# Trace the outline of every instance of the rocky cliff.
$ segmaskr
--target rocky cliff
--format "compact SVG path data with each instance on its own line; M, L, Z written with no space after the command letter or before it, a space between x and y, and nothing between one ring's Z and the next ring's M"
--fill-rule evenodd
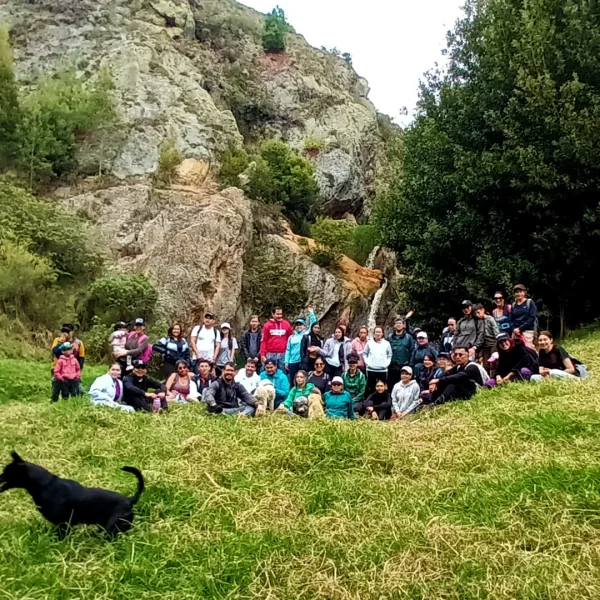
M161 142L172 138L184 156L216 164L227 145L271 137L283 139L302 152L308 144L315 165L326 212L337 217L349 212L359 216L369 211L378 171L383 168L383 145L377 113L368 98L368 85L343 59L311 47L300 34L290 33L286 54L266 55L261 47L262 15L231 0L8 0L0 1L0 22L8 22L15 54L17 75L24 83L65 66L73 66L81 76L94 77L104 67L112 73L121 122L101 149L87 146L80 161L90 174L102 169L121 179L152 173L157 167Z

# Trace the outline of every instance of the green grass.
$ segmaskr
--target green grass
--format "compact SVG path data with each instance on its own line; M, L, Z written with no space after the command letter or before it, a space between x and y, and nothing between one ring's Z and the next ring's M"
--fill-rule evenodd
M85 400L49 405L49 370L47 364L0 360L0 456L7 460L11 449L59 474L92 485L133 493L135 478L119 470L124 465L139 466L147 478L147 489L138 506L136 523L131 533L111 543L92 529L80 529L59 541L23 491L11 491L0 496L0 599L178 599L206 598L307 599L511 599L600 598L600 385L597 381L518 384L481 394L471 401L430 411L403 423L311 422L278 416L247 421L207 417L200 406L176 407L168 415L124 414L90 406ZM597 374L600 370L600 334L587 334L567 346ZM101 370L85 368L87 382Z

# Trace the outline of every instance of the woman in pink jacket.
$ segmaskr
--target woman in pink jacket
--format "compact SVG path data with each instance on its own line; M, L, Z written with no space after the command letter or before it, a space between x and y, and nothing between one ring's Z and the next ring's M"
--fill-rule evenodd
M73 346L70 342L66 342L61 346L62 354L58 359L54 369L54 376L60 387L60 393L63 399L67 399L71 396L77 396L80 394L79 390L80 386L81 370L78 359L73 355Z

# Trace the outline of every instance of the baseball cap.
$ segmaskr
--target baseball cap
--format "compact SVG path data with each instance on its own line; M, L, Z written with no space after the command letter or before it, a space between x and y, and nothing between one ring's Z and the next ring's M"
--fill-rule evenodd
M353 354L352 354L348 356L347 362L350 364L358 364L359 362L359 360L357 356Z
M212 313L209 312L205 313L204 317L207 318L211 319L215 319L215 315Z
M128 326L128 324L127 323L123 321L120 321L116 323L116 328L123 328Z
M423 331L419 331L416 337L419 338L423 339L427 339L428 337L427 333Z
M496 341L500 341L509 340L510 338L509 334L505 332L500 332L496 337Z
M65 324L63 324L61 328L61 332L70 332L74 331L75 328L74 325L67 323Z
M394 323L404 323L405 321L406 320L402 317L399 316L395 318Z
M343 386L343 379L339 376L337 376L333 378L331 383L334 384L342 384Z
M225 322L221 324L220 328L222 329L227 328L227 329L231 329L231 327L229 323L227 322Z
M516 284L513 288L514 291L527 291L527 289L525 285L521 284Z
M401 372L405 372L409 373L412 377L413 372L412 368L409 366L404 366L403 368L402 366Z
M147 367L147 365L145 361L141 360L136 360L132 362L134 369L146 369Z
M69 350L73 349L73 344L69 342L66 342L61 345L61 350Z
M265 362L265 366L269 364L271 364L277 367L277 362L275 360L271 359L267 359Z
M295 319L294 325L305 325L306 323L304 319L300 318L296 320Z
M448 353L444 352L440 352L438 355L438 359L442 358L448 360L450 360L450 356Z
M469 300L463 300L462 302L462 306L466 307L469 306L473 306L473 303Z
M145 325L145 322L143 318L136 318L134 322L135 327L136 326Z

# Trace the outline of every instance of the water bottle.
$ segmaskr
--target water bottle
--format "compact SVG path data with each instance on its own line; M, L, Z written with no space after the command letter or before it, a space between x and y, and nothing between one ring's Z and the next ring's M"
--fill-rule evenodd
M153 399L153 404L152 408L153 412L159 412L161 408L161 402L160 398L157 397Z

